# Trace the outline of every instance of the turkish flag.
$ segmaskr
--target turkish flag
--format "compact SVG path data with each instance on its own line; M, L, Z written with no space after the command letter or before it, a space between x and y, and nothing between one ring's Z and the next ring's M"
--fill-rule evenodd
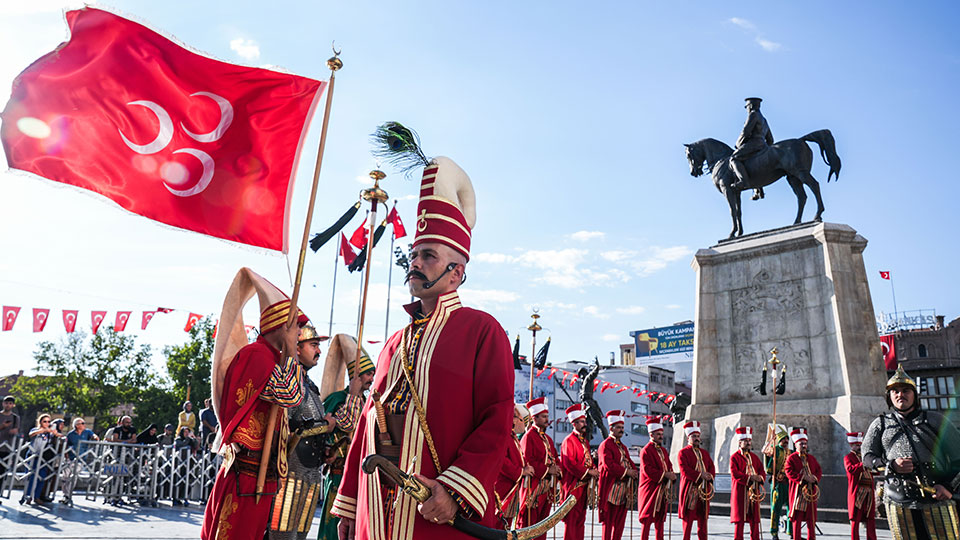
M107 311L91 311L92 334L96 334L99 328L106 315Z
M355 230L350 239L350 243L358 249L362 249L367 246L368 242L369 231L366 220Z
M48 318L50 309L40 308L33 308L33 332L42 332L44 328Z
M146 331L147 326L152 319L156 312L157 311L142 311L142 316L141 329Z
M77 323L78 310L63 310L62 315L64 326L67 333L72 333L75 331L76 321Z
M354 262L357 256L356 254L350 246L350 242L348 242L344 234L341 231L340 248L340 255L343 257L345 265L349 266Z
M395 205L388 214L387 221L392 224L394 237L396 239L406 236L405 228L396 209Z
M12 330L21 307L9 306L3 306L3 322L2 331L8 331Z
M886 370L893 371L897 369L897 357L895 347L895 335L886 335L880 336L882 353L883 353L883 358Z
M889 280L891 279L890 275L890 271L879 271L880 277L885 280Z
M303 135L325 83L294 75L225 63L192 52L143 26L106 11L86 8L65 13L71 39L29 66L14 80L12 96L4 111L0 133L9 166L101 194L131 212L173 226L232 241L285 252L287 248L287 223L294 176Z
M116 316L114 329L117 333L123 331L131 314L131 311L121 311L116 313Z
M194 326L203 316L200 314L190 313L187 320L184 330L185 332L189 332Z
M172 312L175 310L171 308L159 307L156 310L156 312L167 314Z

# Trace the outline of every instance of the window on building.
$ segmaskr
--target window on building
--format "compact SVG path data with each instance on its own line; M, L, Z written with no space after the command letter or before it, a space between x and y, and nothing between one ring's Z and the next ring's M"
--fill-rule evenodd
M922 358L926 358L927 356L927 348L925 344L920 344L918 347L918 357Z
M557 399L556 402L556 407L565 410L569 407L573 405L573 402L567 400Z
M631 402L631 412L635 413L644 414L648 414L649 410L648 404L636 402Z
M650 376L650 381L653 383L659 383L659 374L655 373L651 373Z
M631 423L631 433L635 435L647 435L647 428L645 424Z
M917 380L919 389L926 385L926 392L922 393L922 397L919 402L923 408L933 410L950 410L959 408L955 391L955 377L949 376L941 376L918 378Z

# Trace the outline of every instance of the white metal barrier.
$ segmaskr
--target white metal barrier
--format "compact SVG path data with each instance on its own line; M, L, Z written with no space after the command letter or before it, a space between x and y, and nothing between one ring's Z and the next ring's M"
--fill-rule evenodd
M162 500L176 502L205 501L211 490L222 459L219 455L204 451L193 453L188 449L176 449L172 446L144 445L98 441L80 441L78 455L68 448L65 439L57 439L45 445L31 444L18 439L15 445L0 444L0 497L10 499L15 490L22 490L24 497L54 498L58 491L85 496L89 501L101 497L107 502L125 499L130 502L153 505Z

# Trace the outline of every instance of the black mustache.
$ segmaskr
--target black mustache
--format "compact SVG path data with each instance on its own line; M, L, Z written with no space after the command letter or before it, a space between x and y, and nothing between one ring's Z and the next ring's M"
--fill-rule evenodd
M411 278L416 277L424 281L427 281L427 277L422 273L416 270L412 270L407 273L404 280L404 284L408 283Z

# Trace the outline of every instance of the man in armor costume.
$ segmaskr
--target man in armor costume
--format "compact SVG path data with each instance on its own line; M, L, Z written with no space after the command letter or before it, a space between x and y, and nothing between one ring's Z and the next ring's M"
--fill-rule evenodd
M610 435L599 445L599 466L598 517L602 525L602 540L618 540L622 538L625 521L628 511L635 506L639 472L621 439L624 433L624 429L626 410L611 410L606 415Z
M958 520L954 494L960 492L960 434L944 416L936 412L923 410L918 401L916 384L904 371L901 364L886 384L886 403L893 411L885 413L872 421L865 435L862 449L864 465L873 470L883 470L885 474L883 498L887 511L887 519L896 540L956 540L958 536Z
M875 514L876 516L876 506L874 494L874 482L872 474L864 465L861 456L861 450L864 432L849 432L846 437L851 450L844 458L844 465L848 482L848 514L851 524L851 540L859 540L859 526L861 522L865 525L868 540L877 540Z
M598 471L594 457L591 452L587 431L586 410L581 402L567 408L565 412L572 425L572 431L561 444L560 463L562 474L562 493L564 498L573 495L577 498L577 503L564 517L564 540L583 540L587 508L595 505Z
M683 540L690 540L694 521L697 521L698 540L706 540L708 535L709 502L713 495L713 481L716 473L714 464L709 454L700 447L701 433L700 423L690 419L682 425L689 444L680 450L677 457L680 473L679 496L679 517L682 524Z
M309 532L317 504L322 494L320 490L321 476L320 469L323 447L322 440L331 423L326 419L317 387L305 372L303 379L303 399L300 405L288 409L288 420L292 436L288 444L288 475L279 484L272 508L269 529L269 540L304 540ZM307 324L300 331L297 349L298 359L301 365L307 372L318 364L320 338L314 326Z
M789 486L784 470L786 459L789 453L788 447L789 441L787 432L778 425L775 429L775 445L764 449L765 472L772 479L771 498L771 520L770 533L773 540L778 540L778 536L780 519L789 508L787 504L788 500Z
M331 424L335 429L328 435L324 470L323 489L324 503L320 524L319 540L337 540L339 518L329 513L342 479L344 464L362 408L364 392L369 389L375 374L375 366L366 351L361 348L359 363L357 368L357 346L354 338L341 334L334 338L328 354L326 366L328 371L344 365L350 377L349 386L330 393L323 400L324 410L329 411ZM341 385L344 378L343 372L340 368L332 379ZM328 382L325 376L324 385Z
M786 461L784 470L789 482L790 511L789 515L791 520L793 533L793 540L800 540L802 524L807 523L807 540L815 540L816 535L817 504L819 497L819 482L822 477L822 470L814 456L808 452L808 437L806 428L792 428L790 435L796 451L789 455Z
M303 398L303 369L295 357L300 326L309 321L299 309L293 326L286 326L292 303L281 291L248 268L242 268L236 276L224 301L212 362L212 384L213 404L221 426L213 448L224 456L205 510L201 534L201 540L262 540L267 529L272 501L278 485L287 475L287 441L289 433L288 416L283 409L298 406ZM243 306L255 293L258 297L260 305L260 334L254 343L248 343L242 315ZM273 405L278 405L272 447L264 448ZM262 493L257 490L258 471L265 451L270 452Z
M734 540L743 540L745 524L749 522L751 540L760 540L760 504L763 494L765 476L760 458L752 452L752 428L748 426L736 428L734 437L739 449L731 456L730 465L730 472L732 480L730 520L735 524Z

